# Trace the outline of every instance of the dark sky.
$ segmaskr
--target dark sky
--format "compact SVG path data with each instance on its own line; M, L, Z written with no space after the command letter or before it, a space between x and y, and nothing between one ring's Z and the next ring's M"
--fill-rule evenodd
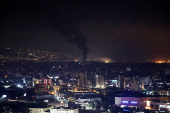
M18 48L47 50L59 52L67 52L73 54L82 55L83 51L85 55L88 51L88 56L97 57L106 57L118 60L126 59L127 60L144 60L148 59L153 60L168 60L170 57L170 10L168 2L163 0L119 0L115 0L104 2L100 2L96 0L92 2L85 1L77 2L60 0L11 0L13 1L5 0L1 0L0 7L0 45L3 47L7 47ZM88 48L87 50L86 45Z

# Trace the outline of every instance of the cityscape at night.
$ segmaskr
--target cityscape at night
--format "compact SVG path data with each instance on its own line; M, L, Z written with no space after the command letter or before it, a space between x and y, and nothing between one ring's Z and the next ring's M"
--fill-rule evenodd
M170 35L170 10L168 1L154 0L120 0L96 1L94 0L88 1L42 0L1 0L0 3L0 90L0 113L163 113L170 113Z

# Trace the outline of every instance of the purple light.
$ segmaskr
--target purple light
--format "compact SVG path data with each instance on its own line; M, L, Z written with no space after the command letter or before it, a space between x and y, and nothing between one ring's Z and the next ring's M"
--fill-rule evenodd
M128 103L128 101L122 101L122 103Z
M130 102L133 104L137 104L137 102L135 101Z

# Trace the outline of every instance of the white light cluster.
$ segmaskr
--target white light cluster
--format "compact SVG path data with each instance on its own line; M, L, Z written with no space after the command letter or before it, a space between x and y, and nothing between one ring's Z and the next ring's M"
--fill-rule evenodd
M159 106L164 108L165 106L166 105L161 105Z
M2 95L2 98L6 98L8 96L6 95Z
M122 103L128 103L128 101L122 101Z
M137 104L137 102L135 101L133 101L130 103Z

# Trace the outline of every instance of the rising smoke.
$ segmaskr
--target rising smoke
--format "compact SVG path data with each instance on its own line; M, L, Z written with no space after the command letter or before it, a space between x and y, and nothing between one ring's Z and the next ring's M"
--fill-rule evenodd
M62 35L67 38L68 42L69 42L75 45L81 50L83 56L83 60L85 63L87 56L89 50L87 46L88 42L87 38L84 36L83 35L76 24L72 22L66 22L61 24L60 22L61 27L60 25L60 31L61 35Z

